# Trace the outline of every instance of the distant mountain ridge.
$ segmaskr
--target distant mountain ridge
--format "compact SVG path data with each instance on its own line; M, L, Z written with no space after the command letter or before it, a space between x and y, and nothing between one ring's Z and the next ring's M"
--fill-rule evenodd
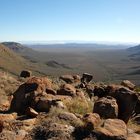
M132 47L128 48L128 51L137 52L135 53L140 52L140 43L139 45Z

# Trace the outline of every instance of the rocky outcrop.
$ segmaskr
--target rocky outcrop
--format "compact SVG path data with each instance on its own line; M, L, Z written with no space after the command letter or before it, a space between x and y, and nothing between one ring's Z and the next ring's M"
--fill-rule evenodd
M118 106L116 101L117 100L112 97L108 96L107 97L103 97L98 100L94 103L94 107L93 111L94 113L98 113L101 117L105 119L110 118L117 118L118 116Z

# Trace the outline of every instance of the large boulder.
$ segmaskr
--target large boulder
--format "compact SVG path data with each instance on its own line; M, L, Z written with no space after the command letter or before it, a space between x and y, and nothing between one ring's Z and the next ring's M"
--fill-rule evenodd
M102 140L126 140L127 138L127 127L125 123L121 120L117 119L108 119L104 121L102 125L101 123L101 126L96 128L94 132L95 136L96 134L97 139Z
M94 113L98 113L101 117L105 119L110 118L117 118L118 116L118 106L116 101L117 100L112 97L108 96L107 97L103 97L98 100L94 103L94 107L93 111Z
M121 85L130 89L131 90L133 90L135 88L135 84L134 84L128 80L123 80L121 83Z
M60 95L65 95L75 97L76 95L76 91L75 87L69 84L65 84L60 88L61 89L57 91L57 94Z
M138 100L138 97L135 92L129 89L122 86L113 85L109 85L106 89L108 93L108 95L114 97L117 101L119 109L119 111L118 118L123 120L123 121L127 123L129 119L132 115L133 111L135 110L136 104Z
M39 96L44 96L43 94L46 90L46 88L51 88L51 84L50 80L46 77L41 78L37 77L33 77L31 78L26 82L20 86L19 87L15 92L13 95L13 98L11 103L10 110L11 111L23 114L27 108L31 106L32 103L33 105L33 102L39 101L37 100L41 97Z

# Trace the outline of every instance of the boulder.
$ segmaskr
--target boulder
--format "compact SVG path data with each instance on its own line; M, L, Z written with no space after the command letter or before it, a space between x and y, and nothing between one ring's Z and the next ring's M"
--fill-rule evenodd
M103 97L98 100L94 103L94 107L93 111L94 113L98 113L101 117L102 118L106 119L109 118L117 118L118 116L118 106L116 101L117 100L112 97L108 96L107 97Z
M123 120L123 121L127 123L129 119L132 115L133 111L135 110L136 104L138 100L138 97L135 92L129 89L122 86L114 85L109 85L106 90L108 91L108 95L114 97L117 101L119 110L118 117L118 118Z
M52 101L50 100L46 100L48 99L41 97L43 98L40 98L38 102L37 102L35 106L36 106L36 110L40 112L48 112L51 107L52 103Z
M52 89L51 88L51 84L50 80L46 77L42 78L37 77L33 77L31 78L26 82L20 86L19 87L15 92L13 95L13 98L11 102L10 111L16 112L21 114L25 113L25 110L29 107L30 107L32 103L37 101L39 98L39 96L45 96L43 95L46 90L46 88Z
M134 90L135 86L133 83L128 80L123 80L121 83L121 85L130 89L130 90Z
M76 96L76 91L75 87L69 84L64 84L61 88L61 89L57 91L58 96L59 95L63 95L72 96L72 97Z
M84 73L82 76L81 81L83 83L89 83L93 78L93 76L92 75L88 73Z
M97 139L106 140L126 140L127 138L127 127L125 123L121 120L117 119L108 119L104 121L102 125L101 123L101 126L96 128L94 132L95 136L96 134Z
M29 107L26 109L26 115L27 115L34 118L35 117L38 115L38 111L37 113L33 108Z
M102 86L95 86L94 89L93 93L94 91L94 96L98 96L99 98L107 96L106 87Z
M61 79L67 83L71 84L72 83L74 82L74 77L71 75L63 75L59 77Z
M45 92L46 91L46 87L47 88L51 89L52 84L50 80L51 79L49 79L46 77L33 77L29 79L25 84L27 84L27 88L28 86L33 84L34 86L34 84L38 86L37 87L33 89L36 90L38 92Z
M31 77L32 73L32 72L27 70L23 70L22 72L21 70L20 77L26 78L29 77Z
M59 77L61 79L67 83L70 84L75 82L79 82L81 78L79 75L63 75Z
M96 113L87 113L89 114L85 114L83 117L83 122L84 120L85 124L86 129L91 130L92 130L97 126L98 126L101 121L100 116Z

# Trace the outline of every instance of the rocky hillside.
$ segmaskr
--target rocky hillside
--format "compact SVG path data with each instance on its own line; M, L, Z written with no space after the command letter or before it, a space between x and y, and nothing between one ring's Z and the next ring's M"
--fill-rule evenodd
M12 77L5 73L0 73L0 93L4 92L3 93L3 98L0 98L0 139L3 140L20 140L81 140L140 140L140 97L139 88L128 80L122 81L122 83L118 85L113 84L107 85L104 83L95 83L92 75L85 72L82 76L78 75L62 75L61 77L53 79L49 79L48 77L39 77L33 76L27 71L22 71L20 76L23 76L19 79L12 78Z
M14 75L18 75L21 70L26 69L30 70L34 73L39 75L42 73L39 70L39 66L38 64L34 64L34 63L27 59L26 59L17 53L10 49L4 45L0 43L0 71L5 71L10 73Z

